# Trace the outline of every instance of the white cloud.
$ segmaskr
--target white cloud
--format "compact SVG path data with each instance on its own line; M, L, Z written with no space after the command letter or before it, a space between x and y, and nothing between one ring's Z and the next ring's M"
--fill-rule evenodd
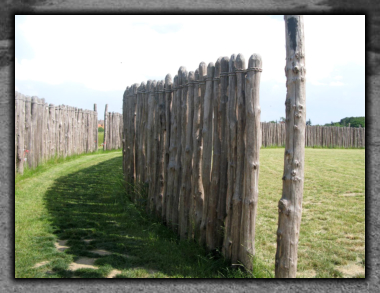
M283 71L285 50L284 45L283 22L266 16L236 16L232 15L216 16L101 16L48 16L29 16L20 27L19 33L23 33L35 51L35 58L30 60L18 60L16 67L16 79L40 81L52 84L74 81L80 82L91 88L99 90L124 89L128 85L147 80L149 76L155 76L160 79L164 79L166 74L175 75L180 66L185 66L188 71L194 71L201 61L215 63L218 57L242 53L247 63L251 54L258 53L263 57L263 69L262 80L273 80L284 82L285 78Z
M310 82L315 82L323 80L325 78L331 78L332 73L336 67L350 63L360 64L364 66L365 62L365 15L311 15L309 16L304 16L305 21L305 47L307 78Z

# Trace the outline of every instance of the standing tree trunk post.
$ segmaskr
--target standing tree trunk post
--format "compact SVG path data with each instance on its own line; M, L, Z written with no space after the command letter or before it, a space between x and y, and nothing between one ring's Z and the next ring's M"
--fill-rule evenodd
M169 179L168 175L169 171L168 169L169 161L169 150L171 135L171 127L170 123L171 119L172 92L172 78L170 74L167 74L165 78L165 133L166 131L165 138L165 150L164 173L165 171L164 179L165 177L164 184L164 196L162 206L162 219L165 224L166 222L167 207L168 197L168 183Z
M246 146L244 172L244 179L243 194L242 209L240 237L239 258L242 263L248 270L252 270L252 261L251 256L255 254L255 248L254 244L255 238L255 230L256 216L258 197L259 163L259 155L261 140L260 113L261 113L259 99L260 79L262 68L262 61L260 55L254 54L250 57L247 71L245 87L246 99L246 129L245 133L246 141Z
M17 155L17 161L16 159L17 171L18 173L23 174L24 164L24 135L25 113L25 103L24 96L20 93L16 92L15 102L16 110L15 116L16 134L15 132L17 139L16 143Z
M168 175L167 202L166 211L166 223L170 228L173 225L172 220L173 209L174 195L174 184L176 169L176 155L178 146L177 137L177 126L178 128L177 121L178 117L177 108L177 104L179 103L177 95L178 76L175 74L173 81L172 88L173 92L171 93L172 97L172 107L170 121L170 143L169 152Z
M194 106L193 129L193 171L192 175L193 181L192 195L193 199L193 205L191 206L192 212L191 210L192 215L190 219L191 223L193 227L194 239L198 241L200 234L200 226L202 218L203 200L203 187L201 177L202 164L201 160L202 156L202 139L201 126L202 122L201 117L201 103L200 88L199 84L201 77L200 79L199 69L195 69L195 76L194 80L195 84L194 89Z
M231 260L232 264L237 263L240 248L240 232L242 208L242 204L244 180L244 162L245 146L244 137L246 121L245 120L245 85L244 87L245 79L245 59L242 54L238 54L235 62L236 80L237 84L236 95L237 106L236 115L237 130L236 137L236 176L234 182L235 184L231 201L232 203L231 235L232 246L231 251ZM260 133L258 137L262 137ZM260 124L259 126L261 131Z
M227 174L227 182L226 205L226 210L225 229L223 253L227 259L231 259L232 247L237 244L233 244L231 237L232 206L232 198L235 184L236 166L236 129L237 125L236 108L236 82L235 63L236 59L235 54L232 54L229 60L228 81L228 90L227 113L227 125L226 132L228 165Z
M203 126L202 130L203 142L202 173L202 181L204 189L204 199L202 220L201 224L201 228L202 240L204 237L207 248L211 250L215 249L215 245L213 237L215 235L207 235L207 228L208 222L212 220L208 218L209 200L211 188L212 155L213 139L212 141L213 119L213 81L215 70L214 62L210 62L207 68L207 73L205 91L203 105L203 109L204 113L203 118Z
M108 119L107 115L108 111L108 104L105 105L104 120L104 130L103 147L104 152L106 149L107 138L108 130L107 125L108 127Z
M227 170L228 166L227 151L227 136L226 138L227 130L226 132L227 124L227 113L228 91L228 79L229 57L223 57L221 60L220 87L220 111L219 135L221 143L220 154L220 169L219 182L220 182L218 203L217 208L217 227L220 229L224 229L224 223L226 215L226 205L227 183ZM222 246L223 242L223 238L222 236L217 244L218 247Z
M305 84L305 53L304 30L303 16L293 15L285 15L286 39L286 65L285 70L287 78L286 115L286 141L284 161L284 169L282 197L278 204L279 217L278 221L277 240L277 249L275 259L275 278L295 278L297 269L297 252L302 210L302 204L304 177L304 158L306 111Z
M197 212L197 216L199 221L199 231L200 233L198 239L197 239L201 245L205 245L206 241L206 235L204 230L202 229L203 207L205 204L205 194L202 177L202 174L204 174L203 157L203 149L204 137L203 132L204 110L204 105L205 85L206 81L205 80L207 76L207 68L205 62L201 62L199 66L199 87L200 111L199 137L201 137L202 145L202 149L200 153L200 158L199 158L201 162L200 167L201 165L199 176L200 176L199 180L202 187L202 199L197 202L198 204L196 212Z
M215 68L213 82L213 105L212 103L213 111L213 144L211 180L210 189L210 193L208 199L208 211L207 218L208 218L206 230L206 242L208 246L211 250L214 250L219 242L221 235L220 230L217 226L217 206L219 194L219 189L220 181L219 183L220 161L220 148L221 144L220 137L220 85L221 58L218 58L215 64Z

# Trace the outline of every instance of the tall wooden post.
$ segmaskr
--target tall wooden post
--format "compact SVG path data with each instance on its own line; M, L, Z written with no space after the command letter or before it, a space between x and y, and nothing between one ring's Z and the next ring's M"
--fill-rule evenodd
M286 142L284 160L284 168L282 197L278 204L279 217L278 221L277 240L277 248L275 260L275 278L295 278L297 269L297 252L302 210L302 203L304 179L304 157L306 114L305 79L305 53L304 30L303 16L295 15L288 15L284 17L285 21L286 41L286 65L285 70L287 79L286 114Z
M216 61L213 82L213 151L210 192L208 199L208 218L206 230L206 243L211 250L215 249L220 242L219 238L223 238L220 227L217 226L217 206L219 195L219 188L220 184L219 180L220 164L220 151L221 146L220 135L220 83L221 61L221 57Z
M202 131L203 141L202 171L202 182L204 190L204 197L203 212L201 226L201 230L202 240L204 237L206 245L210 250L215 249L214 239L210 239L210 234L208 238L208 242L206 241L207 237L207 224L209 220L207 216L209 207L209 200L211 188L212 153L213 142L212 138L213 122L213 81L215 69L215 66L213 62L210 62L207 68L207 73L205 91L203 105L203 112L204 110Z
M108 119L107 115L108 111L108 104L105 105L104 120L104 131L103 146L103 150L106 150L107 139L108 131Z
M251 256L255 254L255 231L256 215L258 199L259 161L259 155L261 140L260 113L261 113L259 99L260 79L262 68L262 62L261 57L257 54L253 54L249 60L245 82L246 104L245 108L246 126L245 130L246 144L244 163L244 178L242 206L242 212L240 230L240 236L239 259L248 270L252 269L252 261Z
M232 206L231 235L232 246L231 251L231 261L233 264L237 262L240 248L240 230L241 224L242 204L244 180L244 169L245 145L244 138L246 122L245 119L245 73L246 66L245 65L245 59L242 54L238 54L235 62L236 80L237 85L236 90L236 104L237 102L236 117L236 169L233 193L231 201ZM258 137L261 137L260 133ZM260 124L259 126L261 131Z

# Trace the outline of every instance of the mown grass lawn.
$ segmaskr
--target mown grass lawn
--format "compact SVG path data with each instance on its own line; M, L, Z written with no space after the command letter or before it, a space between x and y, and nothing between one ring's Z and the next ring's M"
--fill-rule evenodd
M277 215L277 202L281 197L284 148L263 148L260 153L259 199L256 231L256 268L253 274L230 269L228 264L218 255L209 254L195 243L180 241L175 234L130 203L123 184L121 151L101 152L96 154L81 156L76 159L47 167L33 174L16 177L15 194L15 278L30 278L105 277L113 270L118 270L117 278L139 277L174 278L196 278L273 277L276 246ZM297 277L364 277L365 255L365 150L323 149L306 148L305 157L305 179L302 220L299 244ZM84 268L74 271L69 270L70 263L84 257L96 258L95 265L97 269ZM58 251L54 245L58 239L67 241L68 250ZM106 250L112 254L102 256L92 253L96 249ZM44 265L37 268L32 266L45 261Z

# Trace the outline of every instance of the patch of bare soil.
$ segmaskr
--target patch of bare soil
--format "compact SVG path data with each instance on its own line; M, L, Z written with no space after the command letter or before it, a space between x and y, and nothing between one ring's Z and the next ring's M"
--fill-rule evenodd
M113 269L115 270L112 270L108 276L105 278L113 278L117 275L123 273L119 270Z
M364 193L346 193L344 194L339 195L342 196L352 196L350 197L355 196L362 196L366 194Z
M33 268L38 268L45 265L49 263L49 261L43 261L39 263L38 263L33 266Z
M337 266L336 269L342 273L345 278L352 278L360 274L365 274L365 269L361 266L359 265L355 262L350 262L346 265L342 266Z
M69 269L69 270L74 271L78 269L85 268L94 269L98 269L98 267L94 266L95 258L81 257L76 261L70 264Z
M101 255L102 256L107 255L111 255L112 253L105 250L98 249L96 250L91 250L90 252Z
M67 240L57 240L59 241L55 243L55 247L56 247L58 251L62 252L69 248L70 247L66 246Z

